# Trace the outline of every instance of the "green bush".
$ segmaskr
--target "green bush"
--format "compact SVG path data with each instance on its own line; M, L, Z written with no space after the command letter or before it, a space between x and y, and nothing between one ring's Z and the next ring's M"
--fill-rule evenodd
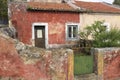
M103 26L104 21L95 21L95 23L90 26L88 26L82 31L84 32L80 32L80 39L87 39L88 41L89 37L92 37L93 43L93 47L120 47L120 30L119 29L113 28L108 31L106 29L104 25Z
M8 5L6 4L8 4L7 1L8 0L0 0L0 17L6 17L7 19L8 15Z

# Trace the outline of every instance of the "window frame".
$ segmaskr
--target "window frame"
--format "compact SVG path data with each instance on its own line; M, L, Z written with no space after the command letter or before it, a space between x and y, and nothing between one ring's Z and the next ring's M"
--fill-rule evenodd
M80 24L78 23L66 23L66 40L69 41L75 41L79 39L78 37L79 27ZM76 25L77 25L77 37L74 38L73 35L73 26ZM68 26L69 28L71 24L72 29L72 33L71 31L72 35L71 39L68 35L69 34L68 31Z

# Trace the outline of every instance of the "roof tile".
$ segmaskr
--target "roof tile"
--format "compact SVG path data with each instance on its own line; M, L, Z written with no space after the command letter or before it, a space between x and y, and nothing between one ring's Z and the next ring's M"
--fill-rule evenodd
M29 2L28 4L28 8L34 10L47 10L60 11L77 11L77 10L73 8L66 3L46 3L40 2L42 3L38 2Z
M99 12L112 13L120 13L120 9L116 8L104 3L98 2L86 2L80 1L76 1L75 5L76 5L89 11L95 12Z

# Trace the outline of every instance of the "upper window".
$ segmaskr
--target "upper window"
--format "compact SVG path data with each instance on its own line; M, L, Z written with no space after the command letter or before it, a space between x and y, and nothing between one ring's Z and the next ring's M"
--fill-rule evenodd
M66 39L69 40L74 40L78 39L78 31L79 27L78 29L78 24L67 24L66 27Z

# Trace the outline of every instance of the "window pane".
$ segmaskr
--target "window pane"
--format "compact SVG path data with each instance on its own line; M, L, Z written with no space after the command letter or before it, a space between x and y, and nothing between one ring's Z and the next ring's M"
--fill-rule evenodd
M77 39L77 37L78 25L71 24L73 25L67 25L67 38L71 40L74 39L72 40Z
M73 29L73 38L77 37L77 26L74 26Z
M72 28L70 27L68 27L68 37L71 38L72 36Z

